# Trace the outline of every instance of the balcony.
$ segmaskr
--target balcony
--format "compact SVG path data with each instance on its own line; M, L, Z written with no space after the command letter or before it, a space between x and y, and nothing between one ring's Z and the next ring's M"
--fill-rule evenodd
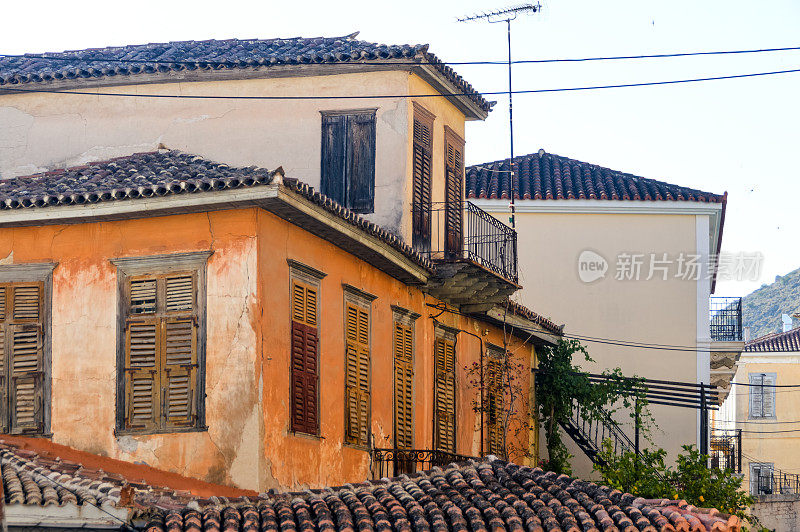
M710 336L712 341L717 342L741 342L743 337L742 318L742 298L728 297L710 297Z
M436 297L447 300L456 305L487 306L502 303L515 291L519 289L517 263L517 235L515 231L469 201L434 203L429 212L414 211L414 247L429 256L436 265L436 275L428 287L430 293Z
M416 472L429 470L434 466L443 467L454 462L458 463L477 458L438 450L396 449L383 449L377 448L372 450L372 475L375 480L387 477L392 477L404 474L412 474Z
M709 303L710 327L709 334L711 342L710 349L710 368L711 384L715 385L721 390L719 398L720 402L724 401L730 390L730 383L735 375L736 363L744 349L742 319L742 299L735 297L711 297Z

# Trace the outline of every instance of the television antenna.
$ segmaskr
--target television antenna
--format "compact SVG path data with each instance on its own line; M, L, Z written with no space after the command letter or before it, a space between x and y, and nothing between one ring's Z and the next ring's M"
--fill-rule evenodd
M509 221L512 229L515 229L515 202L514 163L513 105L512 80L511 30L511 22L521 15L529 15L541 11L541 5L528 3L492 11L468 16L456 19L460 22L485 21L495 23L505 22L507 26L507 47L508 86L510 150L509 164L510 184L510 216Z

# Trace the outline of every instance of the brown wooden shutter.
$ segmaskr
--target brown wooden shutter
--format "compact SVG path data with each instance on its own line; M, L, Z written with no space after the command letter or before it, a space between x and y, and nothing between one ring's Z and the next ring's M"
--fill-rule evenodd
M148 319L129 319L126 324L125 365L124 369L126 389L125 429L151 430L159 426L160 414L160 404L159 400L161 387L159 366L160 336L159 320L155 317Z
M291 367L291 427L293 431L317 435L319 429L318 398L318 310L317 305L318 293L317 288L298 281L292 281Z
M6 326L4 335L7 339L6 348L8 354L4 368L10 375L9 400L10 428L13 433L34 432L42 432L44 427L44 400L43 393L44 373L43 340L43 283L15 284L10 286L10 308L5 311L6 317L11 317L11 324Z
M7 379L6 354L7 350L6 345L6 331L7 327L6 310L8 307L6 299L8 291L5 286L0 286L0 431L4 433L8 431L8 414Z
M486 407L489 450L489 453L500 457L504 457L504 439L505 433L504 429L503 410L502 363L498 357L491 355L487 356L487 371L486 375L487 397L487 403Z
M394 381L395 385L394 396L395 413L394 417L395 431L395 447L401 449L411 449L413 445L413 336L411 328L395 321L393 339L394 361Z
M415 110L413 129L413 170L412 193L412 228L413 244L415 248L424 251L429 251L431 243L432 181L431 173L432 169L432 147L433 117L419 111Z
M435 449L445 451L456 452L455 431L455 345L452 341L441 338L435 341L434 352L434 429Z
M369 339L369 314L367 310L349 303L346 306L346 373L345 378L346 418L346 442L365 446L369 444L369 425L370 396L369 381L370 362Z
M349 153L348 158L349 167L348 172L348 208L358 213L374 213L375 160L376 126L374 112L353 114L348 116L348 132L347 140Z
M168 318L162 322L163 337L162 362L163 366L162 389L163 414L166 427L185 427L194 425L196 418L196 377L198 368L197 361L197 330L194 318ZM168 303L169 301L169 283L168 285Z
M464 164L463 153L464 143L448 130L446 136L445 171L445 251L452 256L460 255L463 248L463 186Z

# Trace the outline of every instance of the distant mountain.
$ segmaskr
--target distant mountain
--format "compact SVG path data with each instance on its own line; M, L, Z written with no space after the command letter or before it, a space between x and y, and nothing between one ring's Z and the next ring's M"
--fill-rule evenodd
M800 312L800 267L784 276L778 276L773 283L761 287L743 298L743 327L751 327L751 339L782 330L782 313L791 315Z

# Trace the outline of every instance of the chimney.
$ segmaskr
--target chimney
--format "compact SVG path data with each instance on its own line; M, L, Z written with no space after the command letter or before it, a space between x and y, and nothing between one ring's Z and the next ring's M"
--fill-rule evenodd
M748 327L744 327L744 337L743 335L744 342L749 342L751 338L751 326L746 326Z
M792 329L792 317L788 314L782 314L783 332L786 332Z

